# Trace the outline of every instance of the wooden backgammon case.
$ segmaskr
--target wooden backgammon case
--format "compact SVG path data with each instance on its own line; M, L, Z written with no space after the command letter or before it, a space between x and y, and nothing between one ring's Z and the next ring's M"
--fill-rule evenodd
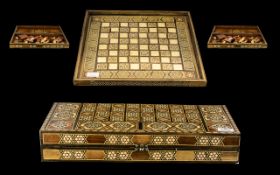
M206 78L190 14L189 12L171 11L100 11L87 11L85 16L82 34L80 42L79 51L73 80L75 85L88 86L110 86L117 85L140 86L206 86Z
M230 48L235 48L252 49L267 48L267 43L259 27L258 26L238 25L218 25L213 27L213 29L208 41L208 48L219 48L223 49Z
M56 49L65 48L69 48L69 43L67 39L60 26L40 25L17 25L10 41L9 47L12 48L30 48L28 49L38 48L51 49L49 48Z
M240 133L229 113L225 106L217 105L186 105L164 104L124 104L94 103L54 103L54 104L40 130L40 138L42 161L113 161L136 162L140 161L151 162L190 162L237 163L239 159Z

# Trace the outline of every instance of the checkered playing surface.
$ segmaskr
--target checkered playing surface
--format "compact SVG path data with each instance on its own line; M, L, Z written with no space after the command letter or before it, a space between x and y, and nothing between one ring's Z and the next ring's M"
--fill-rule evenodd
M102 22L101 25L98 47L96 70L168 70L183 70L182 60L179 46L176 26L174 22Z

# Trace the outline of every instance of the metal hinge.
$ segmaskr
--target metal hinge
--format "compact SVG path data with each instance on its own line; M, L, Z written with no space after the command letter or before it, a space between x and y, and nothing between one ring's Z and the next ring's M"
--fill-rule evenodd
M135 151L142 151L140 152L145 151L149 151L148 145L141 144L139 145L135 145Z

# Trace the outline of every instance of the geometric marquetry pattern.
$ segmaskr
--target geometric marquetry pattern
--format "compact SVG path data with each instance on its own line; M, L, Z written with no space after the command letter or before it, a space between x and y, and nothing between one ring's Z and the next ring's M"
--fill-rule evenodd
M104 160L130 160L132 159L131 157L131 153L134 151L124 150L106 150L104 151L105 155Z
M194 154L195 152L195 156L194 160L203 161L216 161L221 160L221 153L218 151L195 151Z
M97 78L133 78L137 79L150 78L163 78L168 79L172 78L189 79L194 79L197 75L195 65L195 56L192 50L189 33L186 23L186 18L183 16L174 17L170 16L112 16L93 16L89 25L89 31L87 35L87 40L84 51L84 66L83 78L91 77L91 72L99 72Z
M176 151L172 150L168 151L170 150L158 150L154 151L150 150L149 153L149 159L152 160L176 160L175 154L176 156Z
M227 111L220 105L188 105L166 104L144 104L104 103L86 103L82 104L76 103L57 103L54 107L48 118L43 126L46 130L77 131L111 132L136 132L140 130L146 132L152 132L197 133L205 133L205 131L217 133L233 133L237 130ZM66 143L84 138L73 138L69 135L65 135L61 142ZM220 140L209 138L210 145L219 145L221 141ZM203 145L203 138L198 138L199 144Z
M224 137L218 136L197 136L196 139L197 140L196 145L201 146L219 146L223 145L223 141Z

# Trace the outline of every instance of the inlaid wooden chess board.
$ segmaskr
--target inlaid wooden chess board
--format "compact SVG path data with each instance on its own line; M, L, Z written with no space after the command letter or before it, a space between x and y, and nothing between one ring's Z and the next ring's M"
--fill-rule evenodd
M55 103L40 130L40 138L42 158L43 161L151 161L149 162L162 161L203 162L221 162L234 163L238 162L239 156L240 134L226 107L219 105L186 105L164 104L123 104L95 103Z
M190 15L188 12L163 12L141 11L87 11L85 19L84 25L74 79L75 85L123 85L180 86L206 86L206 79L198 48Z

